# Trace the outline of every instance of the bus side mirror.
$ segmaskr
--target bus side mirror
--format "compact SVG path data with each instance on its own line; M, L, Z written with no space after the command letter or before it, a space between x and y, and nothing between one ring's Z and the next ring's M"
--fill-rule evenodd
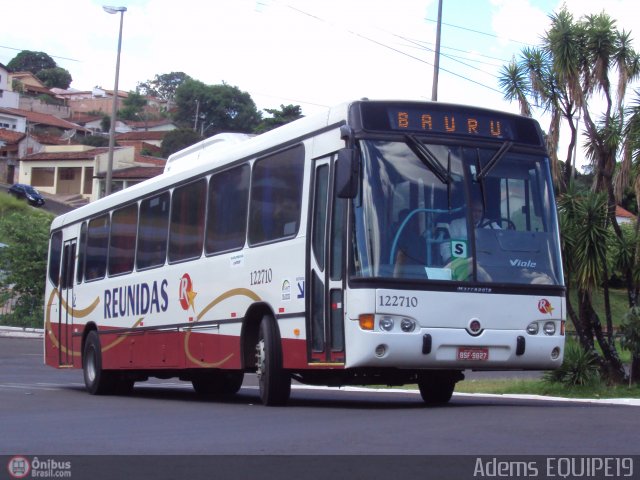
M338 152L336 168L336 175L335 186L338 198L354 199L358 192L359 170L359 159L356 149L350 148L344 148Z

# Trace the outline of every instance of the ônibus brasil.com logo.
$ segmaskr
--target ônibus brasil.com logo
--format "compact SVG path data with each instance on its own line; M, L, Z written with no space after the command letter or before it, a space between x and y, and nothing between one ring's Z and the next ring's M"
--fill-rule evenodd
M11 477L19 479L26 478L31 472L31 477L48 478L67 478L71 477L71 461L57 461L53 459L40 460L35 456L31 461L27 458L23 456L14 456L8 462L7 469Z
M31 469L30 463L28 459L24 457L20 456L15 456L10 459L7 467L10 475L14 478L25 478L29 473Z

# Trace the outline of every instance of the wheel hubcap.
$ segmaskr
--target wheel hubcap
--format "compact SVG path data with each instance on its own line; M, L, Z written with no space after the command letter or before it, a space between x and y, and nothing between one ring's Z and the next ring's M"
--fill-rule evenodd
M86 364L86 368L87 378L88 379L91 384L95 381L96 375L95 356L94 358L93 352L89 352L91 353L87 356Z
M265 367L265 362L264 339L260 339L256 346L256 359L257 371L256 371L259 381L264 373Z

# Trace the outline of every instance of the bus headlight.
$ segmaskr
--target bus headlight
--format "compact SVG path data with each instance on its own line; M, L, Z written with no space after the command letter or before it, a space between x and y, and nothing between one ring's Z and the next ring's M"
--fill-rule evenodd
M544 333L547 335L554 335L556 330L555 322L549 321L544 324Z
M527 333L531 335L535 335L538 334L539 330L539 325L537 322L533 322L529 324L526 329Z
M392 330L394 326L394 322L393 318L387 316L383 316L385 317L380 318L379 325L380 329L384 331L390 331Z
M400 325L403 332L412 332L415 328L415 321L411 319L407 318L402 318Z

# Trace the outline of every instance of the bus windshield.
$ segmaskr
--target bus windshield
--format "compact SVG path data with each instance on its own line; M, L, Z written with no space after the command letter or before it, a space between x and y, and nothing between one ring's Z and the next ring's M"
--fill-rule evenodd
M354 205L354 273L356 278L395 278L413 280L484 283L562 285L562 277L552 185L549 177L547 158L541 154L521 153L510 143L485 144L481 147L461 146L423 142L412 135L403 141L365 140L360 141L363 175L361 192Z

